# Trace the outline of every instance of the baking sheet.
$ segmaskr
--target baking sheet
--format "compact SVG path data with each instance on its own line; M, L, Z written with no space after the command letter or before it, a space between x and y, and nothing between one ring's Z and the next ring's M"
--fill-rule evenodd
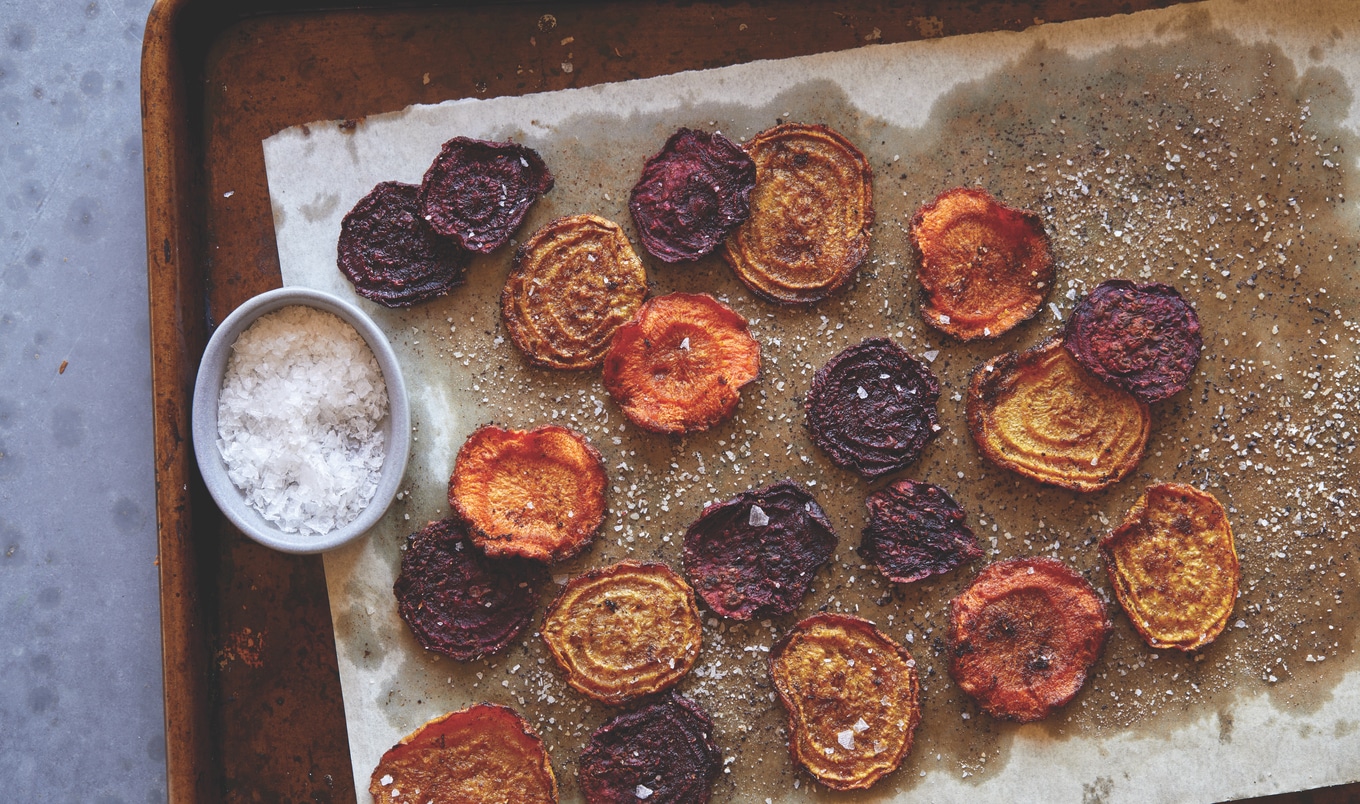
M585 432L603 453L611 474L610 513L592 551L554 570L557 579L628 556L678 562L679 536L705 503L791 475L812 487L840 533L842 545L797 615L739 626L708 620L700 663L680 688L712 712L728 763L714 800L803 801L826 795L786 758L783 711L772 701L763 652L798 619L822 607L865 615L911 649L923 671L923 723L903 768L857 800L1010 798L1109 801L1218 800L1360 779L1360 680L1355 671L1355 463L1357 218L1353 210L1360 30L1349 2L1265 3L1215 2L1117 18L859 50L524 97L461 101L345 123L314 123L281 132L264 143L283 279L356 299L388 331L406 372L416 436L403 496L365 542L325 557L357 790L362 792L381 752L431 716L484 699L513 705L542 731L568 801L575 799L573 760L587 735L613 712L570 691L534 636L501 656L463 664L423 653L397 617L391 591L405 534L446 513L446 480L462 438L485 421L523 428L554 420ZM656 291L712 291L751 319L766 362L734 420L708 433L672 440L627 428L593 372L560 374L527 367L504 335L495 307L512 249L475 260L465 288L413 311L390 311L356 298L333 265L340 218L379 180L418 181L443 140L457 135L522 141L540 151L557 176L557 187L534 206L521 236L561 214L597 212L633 231L624 200L643 162L678 125L711 128L742 140L782 120L826 123L846 134L871 159L878 216L871 256L853 287L810 309L783 309L755 300L717 258L683 269L646 261ZM1243 589L1230 631L1195 657L1148 650L1121 616L1095 677L1075 702L1046 722L1023 727L991 721L951 684L941 648L944 608L976 568L903 588L884 583L855 556L869 484L825 462L803 433L800 402L813 371L845 346L886 333L931 363L941 378L943 436L904 474L948 487L995 559L1035 553L1060 557L1108 591L1094 545L1149 483L1176 480L1211 489L1229 508L1243 564ZM971 367L1000 351L1026 347L1053 333L1084 290L1115 275L1172 283L1197 306L1205 329L1206 351L1191 389L1154 409L1154 435L1137 474L1093 496L1044 488L982 464L964 428L961 397ZM962 346L922 327L904 227L914 209L948 187L975 184L1042 215L1052 235L1060 272L1052 308L994 343Z

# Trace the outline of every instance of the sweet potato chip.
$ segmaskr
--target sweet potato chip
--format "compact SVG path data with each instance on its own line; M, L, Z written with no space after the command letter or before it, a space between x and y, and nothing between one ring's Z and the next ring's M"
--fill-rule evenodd
M464 281L471 254L435 232L420 218L417 186L383 181L357 203L342 221L337 251L337 265L359 295L392 308L408 307L440 296Z
M1151 647L1192 651L1212 642L1225 628L1236 602L1240 572L1233 536L1224 508L1213 495L1184 484L1168 483L1150 486L1115 530L1100 543L1115 596L1137 630Z
M871 479L902 469L916 461L929 441L940 431L936 406L939 398L939 382L927 366L888 338L874 338L843 350L816 372L806 399L807 425L813 442L828 454L834 463Z
M883 575L893 582L908 583L947 572L983 554L972 531L967 525L964 511L943 488L926 483L902 478L867 498L868 520L860 550L862 557L874 564Z
M646 272L619 225L595 215L577 215L556 219L533 234L519 248L501 297L502 318L513 342L533 364L543 368L582 369L600 364L614 331L637 312L647 295Z
M749 195L755 183L755 164L741 148L720 134L682 128L669 138L662 150L647 160L640 179L630 194L629 207L637 227L640 241L650 254L668 263L696 260L711 253L749 215Z
M789 749L794 760L825 785L835 790L866 789L897 768L910 750L920 717L919 684L915 662L909 653L866 620L846 615L822 613L803 620L771 650L770 659L771 677L789 717Z
M760 363L760 344L751 336L746 320L733 310L705 294L673 293L646 301L633 319L617 330L604 359L603 384L628 419L644 430L666 433L684 433L704 430L728 418L738 405L741 387L757 377Z
M537 152L525 146L510 142L494 142L458 137L446 142L426 173L420 187L421 214L433 230L456 241L468 251L489 253L507 242L522 222L534 200L554 187L554 178Z
M1065 333L1065 345L1081 365L1104 381L1127 391L1147 403L1157 402L1175 395L1186 387L1196 367L1202 346L1199 321L1196 313L1174 288L1160 283L1142 284L1120 279L1102 282L1078 304L1071 314Z
M558 800L557 784L543 742L528 723L509 707L483 703L432 719L386 752L372 773L369 790L376 804L422 804L429 801L453 804L555 804Z
M829 560L839 540L824 512L807 491L789 479L758 490L745 492L730 500L708 505L684 536L683 561L685 572L708 607L720 616L748 621L758 614L764 616L787 614L795 610L807 593L817 569Z
M690 670L698 656L702 640L701 621L692 588L665 564L625 561L572 578L549 609L540 633L557 662L567 674L568 683L582 693L609 704L618 704L669 688Z
M722 767L721 754L712 737L713 727L711 719L695 702L674 693L659 701L608 721L593 734L579 760L578 783L587 804L634 804L644 800L649 804L706 804L710 799L712 786Z
M1105 384L1082 368L1057 339L1050 339L1024 352L1003 354L974 369L965 405L969 430L981 453L994 464L1044 483L1084 492L1098 490L1119 481L1135 468L1142 457L1150 432L1151 420L1147 405L1124 391Z
M739 278L756 294L772 302L793 304L820 301L849 282L868 251L874 217L872 171L866 158L842 135L822 125L784 124L758 134L745 145L756 166L756 185L752 192L750 217L727 239L724 256Z
M992 716L1023 722L1039 721L1071 700L1082 687L1112 628L1104 604L1086 580L1056 560L1045 558L1020 558L994 563L980 572L969 588L951 601L948 637L951 677Z
M460 449L450 481L449 504L468 522L473 540L489 556L518 556L550 563L580 553L597 531L604 517L606 474L600 454L582 435L560 426L545 426L529 431L507 430L490 424L475 431Z
M924 293L923 318L933 327L964 341L998 336L1034 315L1054 282L1055 272L1049 241L1037 214L1004 206L980 188L959 188L947 191L916 212L911 223L910 238L919 259L918 278Z
M453 517L428 524L424 529L410 536L401 557L401 569L394 588L399 613L424 648L460 660L469 660L502 650L532 622L537 590L549 577L545 569L536 562L514 558L488 559L473 545L464 523Z

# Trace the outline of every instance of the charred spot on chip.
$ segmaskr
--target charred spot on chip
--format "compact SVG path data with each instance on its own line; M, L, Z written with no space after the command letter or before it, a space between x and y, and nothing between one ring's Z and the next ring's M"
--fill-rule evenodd
M1149 486L1117 529L1100 542L1109 577L1121 607L1145 641L1152 647L1192 651L1210 643L1224 630L1234 607L1238 591L1240 571L1231 528L1225 510L1213 495L1178 482Z
M463 522L450 518L428 524L422 531L410 535L402 553L400 572L394 586L399 613L424 648L463 661L501 651L533 621L537 589L548 579L547 571L536 562L512 558L495 559L486 557L473 545Z
M686 433L704 430L732 416L740 399L740 388L759 376L760 344L751 336L746 318L706 294L673 293L647 300L632 319L617 329L605 355L602 380L606 390L630 421L645 430L663 433Z
M439 234L452 238L469 251L488 253L508 242L537 198L553 188L554 178L537 152L525 146L510 142L494 142L458 137L446 142L423 178L419 196L422 217Z
M798 304L820 301L848 283L868 252L874 217L872 171L866 157L842 135L823 125L784 124L755 135L745 146L756 167L755 186L750 196L750 216L727 240L723 255L739 278L758 296L775 303Z
M994 464L1046 484L1087 492L1107 487L1127 476L1141 460L1152 426L1147 405L1126 392L1102 382L1080 366L1056 337L1021 353L1007 353L991 359L974 370L967 393L966 415L970 432L981 453Z
M919 684L916 663L908 652L866 620L842 614L822 613L803 620L770 651L771 677L789 717L789 747L792 758L826 786L836 790L866 789L897 768L910 750L920 717Z
M998 336L1034 315L1054 282L1055 270L1049 241L1037 214L1002 205L981 188L958 188L945 192L915 213L910 226L910 239L919 259L918 278L924 293L922 316L929 325L964 341Z
M807 593L817 569L829 560L839 540L823 510L803 487L789 479L761 489L745 492L725 502L708 505L684 536L683 557L684 571L707 606L721 616L738 620L786 614L795 610Z
M421 218L417 186L393 182L382 182L358 202L343 219L338 244L337 265L359 295L389 307L408 307L442 295L463 282L471 257L468 252L432 231Z
M647 295L646 276L643 266L619 225L593 214L559 218L536 232L517 249L514 267L501 294L501 315L513 342L532 363L542 368L581 369L599 365L615 331L638 311Z
M410 802L477 802L481 804L557 804L557 785L546 749L536 731L512 709L504 706L483 703L430 720L383 754L371 777L369 790L376 804L402 804Z
M1103 281L1073 309L1065 333L1065 346L1083 367L1106 382L1125 390L1148 404L1173 397L1187 386L1198 362L1202 346L1199 320L1194 310L1173 287L1159 283L1142 284L1122 279Z
M904 468L917 460L924 448L940 431L936 406L939 398L939 382L927 365L911 356L907 351L887 338L874 338L842 351L816 372L805 402L808 428L813 442L828 454L834 463L870 479Z
M984 555L967 523L965 512L943 488L925 483L902 478L867 498L868 520L860 550L862 557L874 564L883 575L893 582L908 583L951 571L959 565Z
M712 736L713 726L711 719L697 704L673 692L659 701L607 721L591 737L578 762L578 783L587 804L633 804L644 799L650 804L704 804L710 800L712 786L722 767L721 754Z
M693 667L702 644L702 628L694 593L688 584L665 564L625 561L587 572L570 580L550 607L540 631L555 660L567 674L568 683L577 690L607 704L618 704L672 687Z
M648 252L667 263L697 260L711 253L749 215L749 195L756 182L756 165L743 149L720 134L681 128L666 141L662 150L647 160L640 179L631 191L629 205L641 242Z
M487 424L474 432L460 448L450 482L449 503L468 524L472 539L489 557L514 556L554 563L579 553L596 533L604 517L606 474L600 453L580 434L561 426L544 426L530 431L510 430Z
M969 588L951 601L948 637L951 677L991 715L1020 722L1039 721L1071 700L1082 687L1112 628L1104 604L1084 578L1056 560L1045 558L1020 558L994 563L980 572Z

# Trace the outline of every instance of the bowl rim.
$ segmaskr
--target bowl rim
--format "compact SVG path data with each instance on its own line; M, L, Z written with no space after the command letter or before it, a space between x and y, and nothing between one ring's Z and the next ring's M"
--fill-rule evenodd
M361 537L379 521L390 506L404 477L411 446L411 431L409 399L399 362L385 334L367 314L351 303L323 291L299 287L284 287L256 295L239 306L218 325L204 350L196 376L191 414L192 444L200 474L217 507L244 535L270 548L293 554L313 554L333 549ZM388 413L385 426L386 448L377 488L368 506L351 522L322 535L285 534L246 503L243 494L230 479L217 445L218 399L233 345L241 334L260 317L285 307L302 305L334 314L355 328L372 351L380 367L388 393Z

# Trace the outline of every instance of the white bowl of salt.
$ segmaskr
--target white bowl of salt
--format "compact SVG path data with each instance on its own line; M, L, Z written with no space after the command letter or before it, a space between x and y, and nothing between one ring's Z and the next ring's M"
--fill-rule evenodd
M262 545L290 553L317 553L337 547L365 534L389 508L405 472L411 441L409 402L397 358L381 329L356 306L323 292L300 288L284 288L260 294L240 306L219 325L205 349L195 384L192 418L193 442L202 478L218 507L239 530Z

